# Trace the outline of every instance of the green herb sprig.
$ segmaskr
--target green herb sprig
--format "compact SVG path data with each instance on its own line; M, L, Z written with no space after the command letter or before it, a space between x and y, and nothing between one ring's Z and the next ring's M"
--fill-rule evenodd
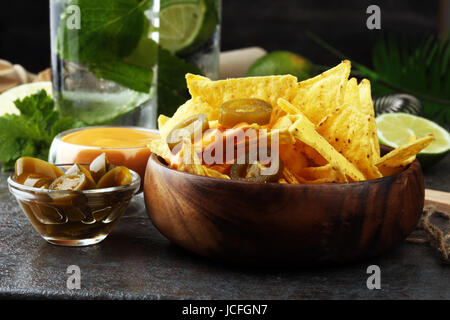
M15 161L22 156L31 156L46 160L48 159L49 149L53 139L59 132L70 129L83 126L85 124L68 117L60 117L59 111L55 110L53 99L47 94L45 90L42 90L37 93L21 100L17 100L14 102L16 106L20 111L20 115L12 114L6 114L0 118L0 161L2 165L2 171L13 169Z

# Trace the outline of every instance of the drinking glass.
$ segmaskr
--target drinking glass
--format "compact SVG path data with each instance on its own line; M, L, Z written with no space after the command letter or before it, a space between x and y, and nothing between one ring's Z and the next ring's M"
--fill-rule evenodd
M50 0L50 23L53 88L56 105L63 116L70 116L83 122L88 125L99 125L106 124L138 126L152 128L156 126L157 105L156 94L156 80L159 19L158 15L160 0L123 0L118 3L112 0Z

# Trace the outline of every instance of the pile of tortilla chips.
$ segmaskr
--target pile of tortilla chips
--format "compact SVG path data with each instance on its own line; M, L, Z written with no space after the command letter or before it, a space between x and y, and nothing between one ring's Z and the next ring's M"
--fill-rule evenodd
M282 175L278 183L298 184L341 183L374 179L398 173L415 160L415 155L434 140L432 135L417 139L413 135L406 144L381 157L377 135L375 118L371 95L370 81L363 79L359 84L355 78L349 79L351 65L349 61L344 61L337 66L313 78L300 82L292 75L242 78L214 81L204 77L190 74L186 74L187 84L192 98L178 108L172 118L161 115L158 120L161 139L152 141L149 147L152 152L164 158L170 166L179 170L200 175L229 179L231 163L205 164L198 155L207 149L212 142L211 135L203 136L199 146L187 139L176 153L170 149L164 139L177 124L191 116L198 114L207 114L210 128L223 131L227 130L252 128L257 130L266 129L269 135L275 132L280 136L279 155L284 164ZM255 98L267 101L273 108L270 123L263 125L248 123L242 123L232 128L223 128L218 121L221 105L226 101L244 98Z

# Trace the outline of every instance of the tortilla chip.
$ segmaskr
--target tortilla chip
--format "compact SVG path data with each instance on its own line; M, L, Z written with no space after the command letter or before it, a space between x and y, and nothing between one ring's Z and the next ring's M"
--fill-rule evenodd
M179 123L191 116L202 113L207 115L209 121L217 120L219 116L219 110L216 110L210 106L210 105L199 98L194 98L189 100L177 109L173 117L168 119L159 127L160 133L162 137L166 137L175 126Z
M425 148L435 139L433 135L430 134L414 141L401 146L393 150L381 158L375 163L378 168L388 167L405 166L409 164L414 161L415 155Z
M273 110L271 116L269 124L267 125L270 129L271 128L278 122L278 120L286 115L286 113L278 104L275 106L273 106Z
M283 129L288 128L292 125L292 121L291 121L289 116L286 115L281 117L272 125L272 129Z
M180 153L181 155L180 162L177 167L177 170L189 173L206 176L225 179L230 179L230 177L206 166L202 165L201 161L196 152L194 146L189 139L185 139L181 148Z
M297 90L297 78L291 75L240 78L214 81L212 81L207 78L198 76L191 74L186 74L187 85L190 93L193 98L200 98L209 104L218 112L220 107L224 102L235 99L250 98L258 98L266 101L274 107L276 106L277 100L281 97L291 101Z
M314 124L319 124L323 118L324 118L343 103L345 90L348 77L350 73L351 65L350 61L346 60L337 66L313 78L303 81L298 84L298 90L296 95L292 101L293 108L297 108Z
M292 172L296 176L300 174L301 169L305 168L308 164L308 160L296 144L283 144L279 146L279 153L280 157L284 164L284 166L288 168L290 172Z
M298 184L300 183L298 179L295 176L289 169L290 168L285 167L284 166L282 175L284 180L289 184Z
M338 108L321 123L317 128L318 133L324 137L333 147L362 172L367 179L374 179L382 177L382 175L374 164L372 150L372 146L370 141L371 127L371 117L359 111L357 107L353 105L347 104Z
M315 125L304 116L305 115L297 114L298 119L289 129L292 135L297 139L312 147L332 165L333 169L337 170L342 175L340 176L347 175L354 181L361 181L365 179L364 175L351 163L341 154L329 144L327 140L320 135L315 129ZM290 103L282 99L281 98L279 103Z
M394 166L393 167L386 165L380 166L379 169L383 176L389 176L397 174L401 172L406 169L406 167L416 159L415 155L400 163L400 165ZM411 135L408 139L407 143L409 144L412 143L417 140L417 139L415 135Z
M161 114L160 116L159 114L158 121L158 128L160 129L166 124L169 119L170 121L170 117L164 116L166 115Z
M325 177L327 178L323 178L314 180L308 180L301 178L300 177L300 182L304 184L317 184L334 183L338 183L340 182L330 177Z
M377 162L380 157L380 150L375 118L373 103L371 95L371 88L370 81L366 79L363 79L358 86L359 90L360 106L360 110L371 118L370 129L370 139L373 157L373 160Z
M315 149L308 145L298 140L296 141L304 144L303 149L305 154L309 161L309 165L312 166L323 166L329 163L328 162L328 161L315 150Z
M301 177L305 179L306 183L309 181L317 181L325 179L331 183L338 183L345 182L339 172L332 167L331 164L326 164L325 166L315 167L305 167L300 169L298 173Z
M165 139L161 138L157 139L155 139L150 141L150 142L147 146L150 150L153 153L165 159L170 157L166 156L171 153L171 151L167 143L166 143Z
M356 78L352 78L347 82L346 89L344 95L344 99L343 104L350 104L359 107L360 105L360 101L359 90L357 80Z

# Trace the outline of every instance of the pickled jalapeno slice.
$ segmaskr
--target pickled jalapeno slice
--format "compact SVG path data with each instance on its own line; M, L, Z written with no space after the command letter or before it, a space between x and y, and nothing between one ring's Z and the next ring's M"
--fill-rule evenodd
M107 158L105 153L102 153L94 159L91 163L89 169L93 178L97 183L103 175L107 172L108 163Z
M196 135L200 134L209 128L208 120L206 114L198 114L190 117L175 126L169 133L166 138L166 142L172 150L176 145L180 143L187 138L193 141Z
M128 184L132 182L132 177L131 173L129 169L123 166L117 166L111 170L101 177L97 184L97 189L106 188L120 186Z
M25 178L22 174L22 179L24 179L23 184L23 185L36 188L41 188L48 189L53 180L54 179L52 179L48 177L36 174L28 174Z
M261 125L267 124L269 123L272 111L272 106L267 102L263 100L259 99L238 99L227 101L221 105L220 109L219 120L220 124L226 127L232 127L239 123L245 122L250 124L255 123Z
M277 182L282 174L284 165L281 159L282 158L278 158L278 169L275 173L270 175L266 174L262 174L262 171L266 166L259 161L255 163L249 164L249 157L248 152L245 156L245 163L234 163L230 170L230 175L232 180L238 180L242 181L262 183L273 182Z
M32 174L47 177L52 180L64 175L64 172L59 168L54 165L47 162L43 160L37 158L27 157L21 157L16 161L15 166L15 173L17 177L17 182L23 184L26 179Z
M78 191L85 190L87 186L87 180L85 175L81 173L82 174L67 174L59 177L53 181L49 187L50 189L55 190L59 190Z
M86 176L88 187L89 189L96 188L96 183L90 171L87 169L82 165L78 164L74 164L73 166L66 171L66 175L71 174L83 174Z

